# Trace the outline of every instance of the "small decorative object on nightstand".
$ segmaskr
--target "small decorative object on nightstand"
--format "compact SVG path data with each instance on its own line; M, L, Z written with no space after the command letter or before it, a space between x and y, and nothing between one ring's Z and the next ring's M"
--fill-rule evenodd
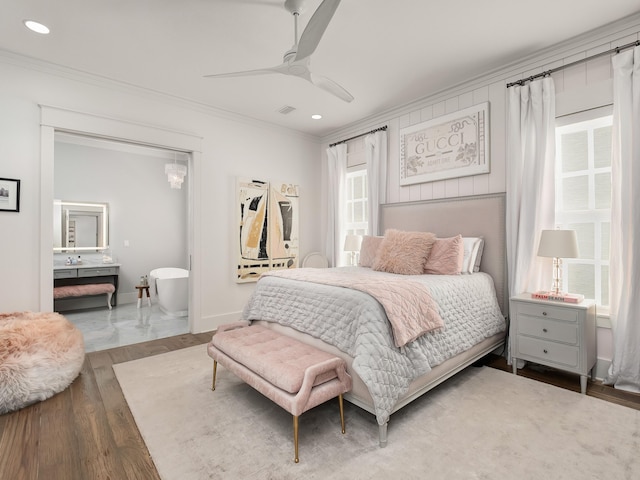
M580 375L581 393L586 394L587 375L594 379L594 368L596 361L596 315L595 302L591 300L584 300L578 303L561 303L535 298L529 292L510 298L511 321L510 334L513 368L513 373L517 374L517 359L529 361Z

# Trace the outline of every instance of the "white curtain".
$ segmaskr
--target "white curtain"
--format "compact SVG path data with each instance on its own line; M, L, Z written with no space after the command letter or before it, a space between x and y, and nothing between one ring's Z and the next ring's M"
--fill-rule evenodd
M345 236L344 219L343 209L346 192L347 150L346 144L340 144L327 149L328 169L328 177L327 182L328 190L327 194L328 204L328 209L327 216L328 220L327 227L326 256L331 266L342 266L342 253Z
M610 313L614 336L614 352L612 364L605 382L621 389L640 392L640 184L640 46L619 54L612 58L614 81L614 103L612 153L612 192L610 246Z
M540 230L554 228L555 218L555 94L553 78L548 77L522 85L509 88L507 138L507 208L506 231L509 296L550 288L552 276L551 264L537 258Z
M383 233L378 231L379 227L379 209L380 205L386 203L387 177L387 131L378 131L368 135L365 139L365 145L368 191L368 229L370 235L377 235Z
M511 87L508 92L507 156L506 235L509 296L550 288L553 267L547 262L540 261L537 255L540 231L544 229L553 229L555 221L555 94L553 79L547 77L522 86ZM507 346L507 361L511 363L510 345Z

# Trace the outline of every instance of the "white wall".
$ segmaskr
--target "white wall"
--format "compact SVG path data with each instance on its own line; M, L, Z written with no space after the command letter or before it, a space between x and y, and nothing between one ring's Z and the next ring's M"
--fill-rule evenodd
M316 138L136 89L81 75L0 52L0 112L0 177L21 179L21 208L19 213L0 212L0 266L0 311L38 310L40 293L37 289L41 276L39 261L41 215L51 216L51 210L41 211L41 191L53 191L50 185L41 185L40 144L40 104L55 106L138 124L149 125L202 137L200 178L202 187L200 197L195 199L201 216L195 219L198 242L202 249L198 266L202 290L199 318L194 322L194 331L207 331L230 319L236 319L253 288L253 284L238 285L234 282L235 234L235 180L238 175L289 181L301 185L300 234L301 256L321 248L321 226L317 220L320 210L318 181L320 149ZM160 222L156 211L146 221Z
M392 203L485 194L506 191L506 129L507 83L573 62L640 39L640 15L629 19L588 34L530 57L517 64L504 67L481 77L461 83L446 90L383 114L368 118L346 127L323 139L323 155L329 144L388 124L389 141L388 188L388 203ZM490 173L486 174L408 186L399 186L399 129L484 102L490 102ZM556 112L558 116L611 104L613 98L611 60L609 54L566 69L553 74L556 90ZM598 317L598 373L600 377L604 374L612 353L612 338L609 320L605 314ZM357 164L361 156L362 140L349 143L349 153ZM326 182L326 167L323 171L323 177Z

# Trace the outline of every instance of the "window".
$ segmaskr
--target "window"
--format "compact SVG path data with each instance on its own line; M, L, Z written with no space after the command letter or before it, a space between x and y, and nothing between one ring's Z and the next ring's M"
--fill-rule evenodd
M368 200L367 177L366 169L348 171L346 179L346 217L346 234L366 235L368 227L368 211L367 204Z
M609 235L611 212L611 148L612 122L611 107L559 118L556 127L556 227L577 230L580 258L576 259L563 259L564 269L563 273L564 289L573 293L581 293L587 298L594 298L599 305L609 305Z

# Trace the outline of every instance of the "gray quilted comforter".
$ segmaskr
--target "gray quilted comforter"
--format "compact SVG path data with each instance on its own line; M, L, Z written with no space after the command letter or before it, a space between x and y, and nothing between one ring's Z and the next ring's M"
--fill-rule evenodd
M373 400L377 420L380 425L386 423L397 401L408 389L410 383L416 378L429 372L431 368L468 349L485 339L506 329L505 321L500 311L491 277L483 272L469 275L444 276L438 275L410 276L411 280L425 282L445 324L443 329L425 334L403 347L395 347L390 324L380 303L368 294L351 289L272 276L261 277L243 312L242 319L276 322L316 337L346 353L354 359L353 368L368 388ZM342 267L344 273L351 270L375 276L382 282L392 274L359 267Z

